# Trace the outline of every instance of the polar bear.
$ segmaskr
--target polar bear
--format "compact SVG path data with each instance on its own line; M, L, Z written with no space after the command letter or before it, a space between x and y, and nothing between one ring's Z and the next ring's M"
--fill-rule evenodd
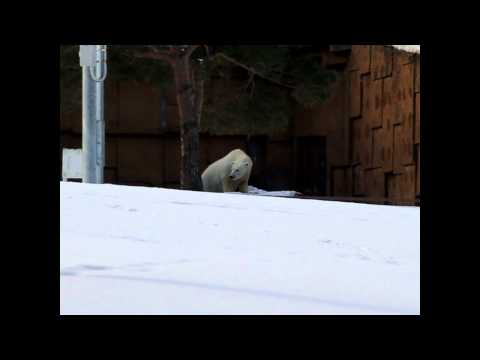
M248 183L253 163L252 159L244 152L239 149L235 149L222 158L209 165L202 174L203 190L209 192L236 192L237 190L243 193L248 193Z

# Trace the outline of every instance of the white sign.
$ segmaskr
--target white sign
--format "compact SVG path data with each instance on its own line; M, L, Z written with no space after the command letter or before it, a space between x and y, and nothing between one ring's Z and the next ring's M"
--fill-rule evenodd
M63 181L68 181L68 179L83 179L82 172L82 149L68 149L64 148L62 156L62 175Z
M80 56L80 66L95 66L96 62L96 45L80 45L79 58Z

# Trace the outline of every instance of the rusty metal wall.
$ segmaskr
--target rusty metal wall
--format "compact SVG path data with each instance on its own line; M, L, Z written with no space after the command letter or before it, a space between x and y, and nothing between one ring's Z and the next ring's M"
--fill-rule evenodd
M415 203L420 196L420 55L405 52L381 45L353 45L343 76L338 79L336 87L332 89L330 99L325 103L311 110L301 109L295 114L293 136L315 135L327 137L327 195L333 197L356 197L384 199L390 203Z
M353 187L350 194L368 197L386 198L394 202L415 202L420 193L420 55L403 52L381 45L354 45L348 67L349 89L348 87L350 127L351 135L348 143L350 156L349 165L353 170ZM343 180L339 174L335 181L342 184L335 184L331 195L337 195L337 189L350 188L349 179Z

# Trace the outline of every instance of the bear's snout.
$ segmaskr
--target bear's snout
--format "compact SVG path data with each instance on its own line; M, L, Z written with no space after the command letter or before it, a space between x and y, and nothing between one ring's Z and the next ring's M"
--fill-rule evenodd
M239 173L239 170L237 169L233 171L232 171L229 176L232 179L236 179L234 178L238 177Z

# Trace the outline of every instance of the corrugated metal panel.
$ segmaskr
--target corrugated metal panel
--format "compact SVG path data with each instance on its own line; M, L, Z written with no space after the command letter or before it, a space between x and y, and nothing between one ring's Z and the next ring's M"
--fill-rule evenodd
M357 117L361 115L361 84L360 75L358 71L349 72L349 100L350 98L349 115L351 117Z
M420 119L421 110L420 112L420 93L419 93L415 95L415 105L416 103L415 110L415 126L414 143L416 144L420 144L420 134L421 130Z
M361 165L357 165L353 167L353 195L356 196L361 196L365 195L365 186L364 171Z
M380 169L375 169L365 170L365 174L366 196L375 197L385 197L385 175L382 169L378 168Z
M147 85L134 82L121 82L119 88L119 104L118 133L127 134L160 134L162 130L160 115L161 92L157 89Z
M365 74L370 72L371 60L371 45L353 45L349 63L348 68L352 70L359 70L360 74Z
M368 81L365 77L364 98L364 108L363 115L370 128L377 128L382 126L382 104L383 80Z
M164 163L162 139L136 138L118 138L118 178L120 182L133 183L143 183L153 185L161 185L164 180L163 167ZM174 160L169 156L169 163Z
M420 91L420 61L421 63L420 57L417 57L415 63L415 92L419 93Z
M376 79L385 78L383 77L391 76L392 72L393 62L393 53L392 48L387 47L383 45L376 45L372 47L372 70L373 78Z
M420 173L421 166L420 155L420 145L417 145L416 154L417 152L417 156L416 167L417 165L416 172L416 194L419 195L420 195L420 178L421 180Z
M401 125L397 125L393 127L393 170L394 174L402 174L404 170L402 153L404 138L404 134L403 129Z
M373 129L373 150L372 167L375 168L384 167L385 150L384 146L386 139L386 133L383 128Z

